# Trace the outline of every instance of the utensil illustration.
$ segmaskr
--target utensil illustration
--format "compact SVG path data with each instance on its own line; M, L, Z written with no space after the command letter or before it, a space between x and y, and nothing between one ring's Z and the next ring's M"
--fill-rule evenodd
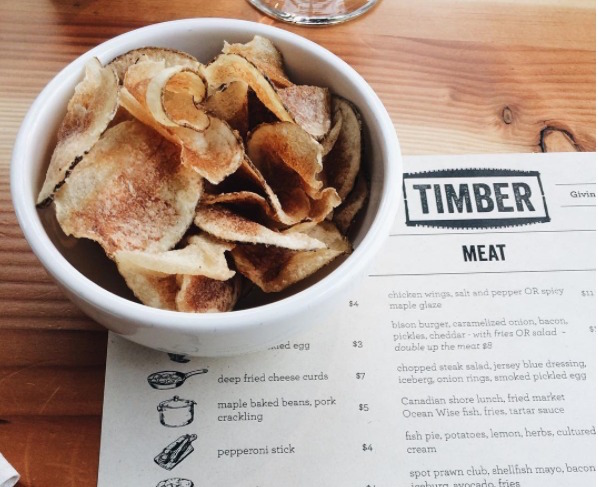
M194 418L194 407L197 403L193 400L183 399L175 395L173 398L160 402L157 408L159 415L160 422L163 426L170 427L180 427L190 424Z
M179 478L170 478L172 479L167 479L159 482L155 487L194 487L193 482L187 479Z
M186 379L194 375L203 374L208 372L208 369L199 369L186 373L175 371L161 371L150 374L147 379L150 386L155 389L162 390L173 389L182 385Z
M164 448L163 451L154 458L154 462L166 470L171 470L195 450L191 444L191 443L197 439L197 435L193 434L186 434L181 436Z
M173 361L179 363L187 363L191 360L187 357L187 355L182 354L168 353L169 358Z

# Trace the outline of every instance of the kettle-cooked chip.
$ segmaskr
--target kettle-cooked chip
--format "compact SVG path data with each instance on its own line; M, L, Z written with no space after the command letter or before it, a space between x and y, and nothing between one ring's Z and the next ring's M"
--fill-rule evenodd
M262 220L266 219L270 222L267 226L271 228L280 222L266 198L256 193L249 191L236 191L236 192L212 194L205 193L200 202L202 205L213 205L218 204L227 205L231 205L237 209L243 209L242 214L253 213L257 210L258 219Z
M76 167L55 196L57 218L65 234L92 239L100 243L110 257L118 250L146 250L152 252L168 250L178 243L193 220L196 205L202 192L202 180L197 173L179 163L179 149L148 127L136 121L127 121L110 128Z
M238 298L240 286L238 278L234 278L235 272L229 269L224 253L232 249L235 245L217 240L206 234L189 237L187 246L181 249L155 253L139 251L121 251L114 253L119 271L129 287L142 303L157 308L190 312L225 311L231 310Z
M124 261L118 264L118 270L128 286L141 303L156 308L167 310L176 310L176 298L179 288L176 275L157 272L145 269L129 262Z
M123 86L120 91L120 105L135 119L152 128L166 139L176 144L177 140L173 134L165 127L156 121L148 110Z
M328 132L320 142L323 152L323 156L325 156L331 151L335 144L337 140L342 126L343 120L342 114L337 103L332 105L334 106L330 130Z
M181 162L196 171L211 183L216 184L237 170L244 158L244 150L242 141L237 133L233 131L227 123L215 117L210 117L210 127L200 134L182 127L170 129L182 147L181 156Z
M111 61L108 65L115 69L119 82L122 84L125 74L130 66L142 61L164 61L165 67L178 66L182 66L194 69L201 69L201 65L196 58L187 53L169 48L147 47L132 50L117 57Z
M338 207L341 203L341 200L336 190L332 187L328 187L311 197L309 219L313 221L320 222L330 215L334 208Z
M331 222L323 222L302 233L290 230L284 233L289 235L296 234L307 235L325 243L327 248L309 252L269 247L262 245L251 245L241 244L236 246L232 251L233 258L239 272L257 285L265 292L278 292L314 273L329 263L341 254L350 252L351 246ZM298 225L298 230L306 228Z
M362 141L361 132L361 123L357 113L350 103L343 99L335 96L333 100L334 109L340 112L343 120L338 137L334 146L326 157L325 164L326 177L328 184L336 189L341 199L344 200L353 187L358 172L361 164Z
M249 130L252 130L263 123L272 123L278 121L278 119L260 100L252 89L249 89L248 94L248 124Z
M234 81L214 92L207 98L204 104L205 109L211 114L227 122L231 127L239 132L244 138L248 130L249 117L248 110L249 106L248 93L248 85L242 81Z
M250 159L264 175L275 165L284 164L298 174L308 187L316 191L323 187L323 183L320 177L323 168L322 163L322 149L319 143L312 138L306 131L296 124L287 122L278 122L269 124L263 124L259 126L248 136L247 145L247 152ZM271 179L266 176L266 180Z
M329 131L331 126L331 111L330 109L331 101L329 89L315 86L299 85L295 85L282 89L278 90L278 94L288 111L292 116L297 124L301 127L308 133L320 141Z
M238 54L254 64L261 72L271 80L273 84L279 87L284 87L291 86L292 82L287 78L283 68L283 58L281 54L270 40L261 36L257 35L249 42L244 44L235 43L231 44L225 41L222 52L225 54Z
M282 102L278 94L266 76L252 63L240 55L234 54L221 54L216 59L206 66L204 73L209 84L212 88L216 88L234 81L243 81L251 87L259 99L279 120L292 122L293 119Z
M272 211L272 219L284 225L293 225L301 221L309 216L310 205L308 199L304 194L302 190L299 190L299 197L302 202L305 198L305 204L303 205L292 202L292 204L283 206L277 195L264 178L258 169L253 165L249 159L245 158L239 169L224 182L221 194L248 192L254 193L261 197L265 197ZM249 197L252 201L257 203L257 197ZM294 173L291 176L298 178Z
M204 234L190 237L186 246L180 249L166 251L157 253L144 251L120 251L115 253L115 259L118 265L126 264L142 268L148 271L170 274L200 275L218 280L228 280L236 273L229 269L225 256L225 251L230 251L235 246L228 242L219 241L208 235Z
M276 199L279 203L282 211L294 223L307 219L321 222L341 201L335 189L331 187L323 188L322 176L321 147L313 138L297 125L283 122L261 125L249 135L247 143L248 155L255 167L255 172L259 172L277 197L270 200L276 210Z
M334 222L342 233L346 235L351 224L357 215L364 206L368 196L368 187L365 179L360 171L356 179L355 185L343 202L335 211L333 217Z
M241 287L241 280L236 276L226 281L216 280L201 276L184 275L178 277L180 288L176 296L176 310L184 312L225 312L233 309L240 295Z
M134 120L136 118L120 104L113 118L109 123L108 128L110 128L121 123L121 122Z
M321 221L336 207L341 203L340 199L334 188L325 188L318 192L310 191L312 196L308 195L304 189L302 181L296 173L282 164L272 165L268 168L268 179L273 182L273 187L268 183L263 174L246 158L243 163L233 177L240 175L261 188L272 209L275 220L285 225L293 225L304 220Z
M290 234L274 231L249 219L243 217L221 206L213 205L209 206L199 206L194 223L202 230L220 239L237 242L258 243L297 250L312 250L325 248L325 244L315 238L300 233Z
M57 188L65 179L68 173L85 153L89 151L106 129L116 113L118 106L118 80L113 69L109 67L103 67L97 58L93 58L86 64L84 79L75 87L75 93L68 103L67 112L60 126L57 136L58 141L51 158L44 183L37 199L37 204L42 204L52 196Z
M166 127L187 127L199 131L205 130L210 125L210 120L207 114L197 106L205 99L207 88L203 78L199 72L180 66L165 68L152 77L147 86L145 95L146 99L146 104L155 120Z
M132 65L126 70L123 81L123 85L131 95L141 103L145 108L147 104L146 99L147 89L149 84L153 78L159 75L159 73L166 69L166 63L162 60L157 61L141 60L133 65Z
M183 164L192 168L212 183L216 184L235 171L242 162L244 155L243 145L238 134L231 130L227 123L215 117L208 116L210 125L203 131L197 131L192 128L183 126L166 126L156 120L147 104L147 88L153 78L159 74L163 67L163 63L157 62L141 62L128 68L121 92L121 104L139 120L152 127L169 140L181 147L181 160Z

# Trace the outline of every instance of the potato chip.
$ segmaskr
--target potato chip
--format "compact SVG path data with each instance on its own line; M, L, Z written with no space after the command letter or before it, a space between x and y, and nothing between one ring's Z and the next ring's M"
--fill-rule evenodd
M115 259L119 265L126 264L142 268L148 271L170 274L201 275L212 279L223 280L229 279L236 273L229 269L225 256L225 251L230 251L235 246L228 242L221 242L205 234L190 237L186 246L180 249L156 253L144 251L120 251L115 253Z
M148 107L146 95L148 86L154 77L159 75L163 68L163 62L141 62L128 68L121 93L121 102L126 109L142 122L152 127L169 140L181 147L181 163L192 168L212 183L216 184L235 171L241 163L244 156L243 144L237 133L233 132L227 123L215 117L209 117L209 126L201 132L189 127L179 126L166 126L159 122L152 114L156 112Z
M295 85L277 91L284 105L295 121L300 126L308 133L320 141L329 131L331 126L331 101L329 89L315 86Z
M233 196L230 199L242 198L246 198L248 202L254 203L262 206L262 202L257 200L260 198L265 198L270 208L271 212L266 211L266 215L275 221L287 225L292 225L301 221L309 216L309 211L311 206L307 197L304 207L299 207L296 205L288 205L284 209L277 195L266 181L258 169L253 165L249 159L245 158L238 170L232 175L224 181L222 185L216 187L224 199L229 198L225 195L236 193L243 193L241 197ZM300 189L300 198L306 197ZM259 197L245 195L251 192ZM214 195L206 196L206 198L212 198ZM292 176L298 177L293 172Z
M225 84L230 77L244 80L250 85L264 105L281 121L295 121L310 134L319 139L323 137L330 129L330 95L328 89L314 86L304 86L294 85L286 76L284 72L282 55L270 41L260 36L255 36L252 41L245 44L229 44L225 42L223 52L225 56L221 56L207 67L207 75L212 85ZM225 55L232 56L240 56L248 62L235 61ZM264 83L263 76L266 82L271 82L276 88Z
M368 188L367 183L361 172L357 176L354 187L339 207L335 211L333 217L334 222L342 233L346 235L352 223L357 215L364 206L368 196Z
M280 120L292 122L293 119L282 102L278 94L266 76L253 64L243 57L236 54L221 54L213 61L205 67L204 73L209 84L212 88L216 88L234 81L243 81L249 85L263 104Z
M107 127L110 128L121 123L121 122L135 120L135 117L127 110L120 104L114 116Z
M114 69L118 77L119 82L122 84L125 74L130 66L136 64L141 61L164 61L165 67L178 66L182 66L194 69L201 69L202 65L198 62L196 58L187 53L173 49L153 47L147 47L132 50L117 57L111 61L108 65Z
M159 75L162 71L166 69L166 63L162 60L157 61L141 60L139 62L129 67L125 73L123 84L127 91L145 107L147 106L146 97L147 89L149 84L153 78Z
M154 119L149 111L123 86L120 91L120 103L123 108L132 115L133 118L152 128L166 139L176 144L176 138L167 128L160 124Z
M258 216L255 220L269 220L270 224L267 227L272 228L273 224L279 221L276 216L266 198L256 193L249 191L236 191L236 192L212 194L204 194L201 200L201 205L212 205L219 204L228 206L231 205L242 215L253 214L255 217L256 211Z
M199 206L194 223L202 230L220 239L237 242L258 243L297 250L312 250L325 248L325 244L316 239L302 233L288 234L274 231L249 219L243 217L221 206L214 205L210 206Z
M225 41L222 52L226 54L236 54L242 56L252 63L277 87L287 87L293 84L287 77L283 68L283 58L281 54L270 40L261 36L257 35L250 42L243 44L230 44Z
M290 221L294 223L307 219L318 221L322 221L341 201L334 188L323 188L321 177L323 168L321 160L321 146L298 125L282 122L271 124L264 124L260 126L249 135L247 143L247 154L255 166L254 171L260 173L263 180L267 182L276 198L268 197L275 211L283 223ZM279 203L280 209L276 208Z
M304 233L313 238L317 239L325 244L327 249L342 252L349 252L351 249L351 245L345 237L341 235L335 225L331 222L324 221L314 225L311 222L307 222L290 228L285 231L286 234L299 233Z
M327 187L319 193L311 198L310 207L309 219L313 221L320 222L330 215L334 208L335 208L341 204L341 200L336 190L331 187Z
M309 236L325 243L327 248L309 252L303 251L296 251L280 248L267 247L263 245L251 245L241 244L236 246L231 252L238 271L257 285L265 292L278 292L307 277L331 262L341 254L350 252L350 245L331 222L323 222L302 233L295 231L288 231L284 233L288 235L296 234ZM306 228L299 226L297 230Z
M333 101L334 109L340 111L343 121L338 137L334 146L326 157L325 164L326 179L328 184L336 189L341 199L344 199L352 189L361 164L362 141L361 130L361 123L356 111L349 102L339 97L333 97Z
M116 113L118 106L118 80L113 69L109 67L102 67L97 58L93 58L86 64L84 79L75 87L75 93L68 103L67 111L58 131L57 137L58 141L51 158L45 180L37 199L37 204L42 204L52 196L58 187L67 177L68 173L93 146L105 130Z
M247 145L247 154L256 167L264 174L270 171L271 167L282 163L297 173L309 188L318 191L324 186L320 178L320 174L323 168L322 163L322 150L320 145L304 130L296 124L287 122L278 122L270 124L263 124L259 126L248 136ZM271 179L266 176L266 181Z
M331 151L335 144L338 138L342 125L343 119L341 111L337 102L332 105L334 106L330 129L328 132L320 142L321 146L322 146L323 156L325 156Z
M320 224L318 222L310 221L306 221L294 225L284 230L283 233L306 233L315 227Z
M206 234L189 237L187 246L181 249L155 253L139 251L120 251L115 253L115 259L119 270L130 288L143 304L164 309L192 312L225 311L232 309L239 296L240 284L233 271L229 269L224 253L232 249L235 245L219 241Z
M274 187L270 186L261 172L252 164L250 160L246 159L235 174L228 179L241 180L238 184L241 188L245 184L253 188L257 186L260 190L251 189L265 196L272 210L272 219L285 225L293 225L304 220L321 221L341 202L334 188L326 188L309 196L303 188L304 184L298 174L282 164L268 166L268 179L273 182Z
M248 85L242 81L234 81L214 92L208 97L203 106L211 114L218 118L227 122L231 127L239 132L245 138L249 128L249 117L248 110L249 106L248 95Z
M179 286L177 282L177 276L173 274L167 274L148 270L125 261L126 262L118 263L118 269L128 286L141 303L156 308L167 310L176 310L176 297L179 290Z
M233 309L240 295L241 287L241 282L239 278L235 277L226 281L216 280L201 276L184 275L178 277L180 288L175 300L177 310L184 312L225 312Z
M248 92L248 124L249 130L253 130L262 123L271 123L279 121L277 117L261 102L254 91L250 88Z
M165 61L141 61L128 69L125 76L124 87L151 116L150 124L158 131L163 127L172 128L187 127L199 132L203 131L210 125L210 118L198 105L204 100L207 90L205 80L199 71L181 66L165 67Z
M55 197L57 219L66 234L90 239L99 242L110 257L118 250L143 250L154 252L169 250L179 242L193 220L196 205L202 192L202 180L196 172L180 164L179 149L161 137L148 127L136 121L129 121L110 128L76 167Z
M244 158L244 150L242 141L237 133L232 131L228 123L211 116L209 128L200 134L181 127L172 130L182 147L181 156L181 162L196 171L210 182L216 184L237 170Z
M152 77L147 86L145 96L146 104L155 120L166 127L187 127L197 131L203 131L210 125L210 119L206 113L197 107L206 97L207 88L202 75L198 72L181 66L176 66L163 69Z

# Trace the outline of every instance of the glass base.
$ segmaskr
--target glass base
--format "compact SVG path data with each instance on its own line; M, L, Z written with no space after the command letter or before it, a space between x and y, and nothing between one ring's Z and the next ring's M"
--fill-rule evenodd
M291 23L307 25L327 25L339 23L347 21L357 17L366 12L377 3L378 0L265 0L246 0L257 9L275 19Z

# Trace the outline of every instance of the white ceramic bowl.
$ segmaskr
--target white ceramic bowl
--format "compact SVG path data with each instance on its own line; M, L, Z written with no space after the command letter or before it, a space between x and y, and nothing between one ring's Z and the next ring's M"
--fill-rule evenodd
M372 89L355 70L333 54L315 43L283 30L262 24L228 19L188 19L152 25L121 35L94 48L64 68L37 97L22 124L15 143L11 167L11 192L18 220L26 238L41 263L73 302L92 318L118 334L138 343L163 351L202 356L224 356L256 351L282 342L313 323L325 321L327 314L339 304L348 285L365 276L366 265L371 261L387 237L397 209L400 195L401 167L400 148L393 125L384 107ZM55 141L55 135L75 86L82 76L84 63L94 55L104 63L125 52L138 47L155 46L175 48L193 54L202 62L208 62L221 50L224 40L231 42L247 42L256 34L270 38L283 54L290 79L297 83L326 86L355 103L362 113L367 143L366 156L371 183L368 207L354 236L354 252L292 294L277 301L252 308L225 313L191 314L154 309L128 299L113 274L105 272L107 260L95 244L65 237L54 221L36 209L35 202Z

